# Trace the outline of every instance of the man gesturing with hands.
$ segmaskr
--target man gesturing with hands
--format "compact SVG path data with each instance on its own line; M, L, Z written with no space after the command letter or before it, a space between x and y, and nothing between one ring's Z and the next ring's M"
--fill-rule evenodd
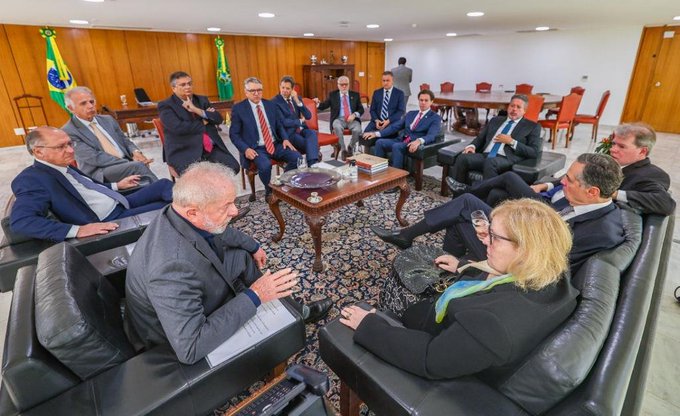
M147 348L162 344L170 344L181 363L196 363L229 338L253 316L261 304L291 295L298 282L297 273L288 268L274 272L267 270L264 274L259 270L265 267L267 259L265 252L253 238L227 225L239 213L234 203L236 193L232 172L220 164L202 162L190 165L173 187L174 199L148 227L138 242L130 258L126 281L127 317ZM326 299L300 307L302 315L308 322L323 317L331 306L331 302Z

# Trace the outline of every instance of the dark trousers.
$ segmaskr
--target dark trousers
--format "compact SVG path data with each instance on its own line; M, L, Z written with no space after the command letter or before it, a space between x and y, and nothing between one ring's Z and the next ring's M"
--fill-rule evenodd
M231 153L226 150L215 145L210 153L203 152L202 159L210 162L223 164L233 170L237 175L240 171L240 166L238 162Z
M470 188L469 193L482 200L486 201L488 205L494 207L504 200L508 199L531 198L531 199L544 200L540 193L536 193L519 175L514 172L506 172L500 175L477 183Z
M511 169L513 164L505 157L500 155L493 158L487 158L487 153L475 153L465 154L461 153L456 158L450 174L456 181L463 183L468 183L468 173L470 170L477 171L481 171L485 180L496 176Z
M172 191L173 183L167 179L161 179L148 185L137 191L125 196L131 208L126 209L119 204L110 215L102 221L105 222L116 219L128 217L143 213L160 209L164 207L172 201Z
M308 166L310 166L318 162L319 149L317 133L313 130L308 129L304 129L299 133L295 133L290 136L290 141L300 154L306 154L306 159Z
M457 198L425 212L424 218L430 233L446 230L443 245L443 249L457 257L461 257L467 254L474 260L486 260L486 247L477 237L469 215L476 210L483 210L488 217L492 208L476 196L469 194L463 194Z
M269 185L271 178L271 171L272 167L271 160L274 159L278 161L285 161L286 165L284 169L286 171L292 170L297 168L297 161L301 154L296 151L288 149L284 149L282 145L276 143L274 154L270 155L263 146L254 149L258 154L253 161L257 168L259 177L264 185L266 194L272 193Z

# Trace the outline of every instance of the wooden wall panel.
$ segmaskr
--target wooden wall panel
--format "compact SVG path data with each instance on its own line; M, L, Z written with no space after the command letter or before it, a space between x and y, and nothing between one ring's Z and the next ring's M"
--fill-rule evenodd
M643 31L633 72L630 83L621 118L621 122L629 122L641 120L644 107L655 70L665 27L646 27Z
M217 97L216 76L217 52L214 43L215 35L154 32L64 28L56 28L58 45L64 59L79 85L89 86L94 92L100 105L105 104L116 108L120 106L120 95L126 94L129 105L135 106L133 88L143 87L154 102L168 97L171 93L167 80L171 72L182 70L191 74L196 93ZM226 35L221 35L225 42L225 53L231 70L235 101L245 99L242 84L248 76L256 76L264 82L264 98L270 98L278 93L278 82L283 75L291 75L302 85L302 65L309 63L312 53L327 61L332 51L337 64L343 55L348 55L348 63L355 65L355 73L361 84L361 92L369 94L380 86L379 75L384 66L384 44L353 41ZM0 25L0 111L15 116L0 119L0 146L19 144L21 139L13 135L13 128L19 126L18 118L11 98L27 93L43 97L50 126L60 126L67 121L69 115L50 99L45 77L45 41L39 34L39 26ZM365 77L358 77L359 72L365 72ZM371 71L377 71L373 78Z

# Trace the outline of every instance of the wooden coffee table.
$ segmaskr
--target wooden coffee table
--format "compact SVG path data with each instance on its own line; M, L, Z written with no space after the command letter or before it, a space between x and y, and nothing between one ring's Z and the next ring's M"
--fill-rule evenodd
M360 207L362 199L395 187L399 188L400 192L395 211L397 220L402 227L409 224L401 217L401 209L410 193L410 189L406 180L408 172L403 170L390 167L385 171L371 175L360 172L357 181L349 181L345 180L328 188L316 189L299 189L284 185L271 185L272 195L269 201L269 207L279 223L279 233L272 238L274 242L280 241L285 231L285 222L279 208L279 202L283 201L302 212L309 227L315 250L315 258L312 269L316 272L323 271L323 263L321 259L322 227L325 222L324 216L332 211L356 202ZM311 203L306 200L312 192L316 192L324 199L318 203Z

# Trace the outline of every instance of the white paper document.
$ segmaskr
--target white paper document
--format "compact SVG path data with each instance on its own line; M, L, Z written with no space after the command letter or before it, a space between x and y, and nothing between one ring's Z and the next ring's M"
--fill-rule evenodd
M207 355L206 359L211 368L216 366L246 350L252 347L261 341L278 332L295 322L295 317L278 299L273 301L265 303L258 307L256 315L244 324L244 326L217 348Z

